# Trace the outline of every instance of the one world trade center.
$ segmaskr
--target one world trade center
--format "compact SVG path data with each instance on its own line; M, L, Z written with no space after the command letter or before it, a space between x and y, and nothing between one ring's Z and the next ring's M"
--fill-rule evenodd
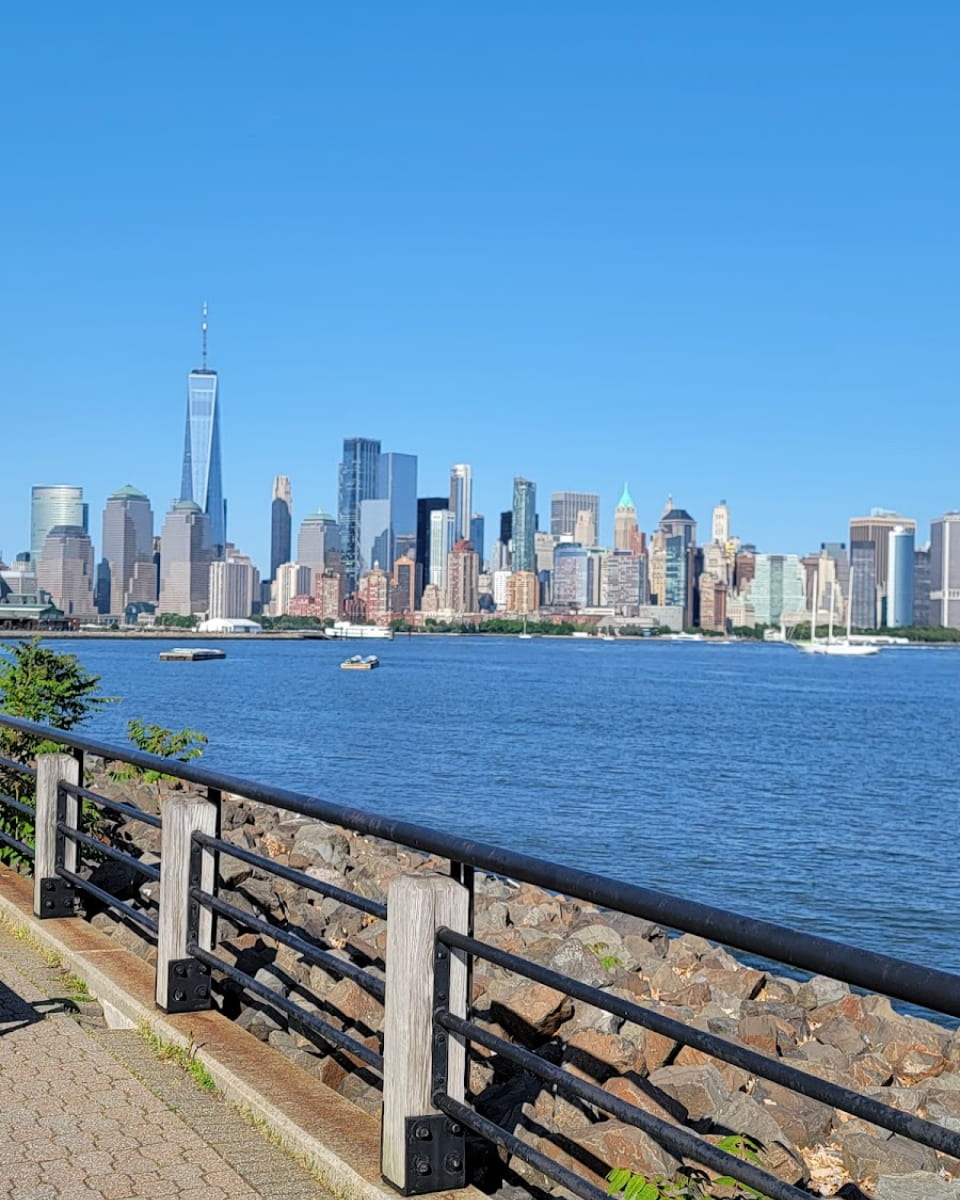
M218 372L207 369L207 307L204 303L202 327L203 342L202 366L189 374L184 450L180 500L193 500L208 518L211 548L216 558L223 558L226 542L226 503L223 496L219 428Z

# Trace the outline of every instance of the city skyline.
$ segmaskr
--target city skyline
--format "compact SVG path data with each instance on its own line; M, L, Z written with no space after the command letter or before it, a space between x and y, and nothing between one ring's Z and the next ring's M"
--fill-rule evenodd
M670 492L696 517L725 496L758 545L795 553L844 536L846 514L882 505L928 521L960 503L958 479L956 158L949 154L960 85L950 50L960 33L960 9L924 5L909 23L892 4L830 18L817 6L774 21L756 0L729 11L700 3L689 13L613 2L600 19L582 6L559 5L546 25L532 9L378 11L373 31L353 13L311 8L282 23L239 13L226 25L208 9L158 22L147 11L60 11L52 23L28 7L12 12L1 51L11 93L32 96L9 132L17 181L3 196L6 288L0 302L8 350L0 356L5 496L0 508L0 545L6 558L23 549L28 489L37 482L80 482L93 509L129 480L163 513L179 488L184 374L197 362L196 309L207 298L216 317L210 354L222 384L223 491L230 499L230 536L267 569L269 534L260 498L278 473L295 480L296 520L317 507L336 512L334 482L342 437L365 431L418 456L421 495L446 495L452 463L472 464L474 510L491 515L505 509L515 474L536 481L540 497L564 489L598 491L606 528L625 478L646 529ZM219 47L205 64L203 120L197 119L195 70L183 40ZM40 95L30 68L38 60L56 65Z

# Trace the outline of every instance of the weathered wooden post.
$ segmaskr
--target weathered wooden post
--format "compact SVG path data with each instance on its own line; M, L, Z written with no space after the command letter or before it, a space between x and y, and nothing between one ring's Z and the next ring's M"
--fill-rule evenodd
M394 878L389 885L384 1044L384 1079L381 1164L382 1175L404 1194L426 1193L464 1186L462 1129L439 1112L432 1102L434 1053L446 1051L447 1073L445 1091L452 1098L463 1103L466 1077L466 1049L462 1040L434 1027L434 1004L465 1018L467 1011L467 965L463 954L437 945L436 930L444 926L461 933L469 932L469 893L460 883L449 877L412 875ZM435 996L435 967L440 956L444 977L449 964L449 982Z
M211 790L207 797L171 794L162 804L161 853L156 986L156 1004L167 1012L197 1011L211 1007L210 968L188 954L190 942L207 951L212 949L213 915L210 908L189 897L192 886L211 894L215 880L215 859L211 852L193 844L192 835L197 832L216 837L219 827L219 793Z
M56 873L58 865L76 874L77 864L77 843L56 830L59 820L72 829L77 829L79 806L78 798L61 790L61 782L78 786L81 779L81 760L70 753L39 754L36 763L34 891L34 914L41 919L75 916L76 897L74 887Z

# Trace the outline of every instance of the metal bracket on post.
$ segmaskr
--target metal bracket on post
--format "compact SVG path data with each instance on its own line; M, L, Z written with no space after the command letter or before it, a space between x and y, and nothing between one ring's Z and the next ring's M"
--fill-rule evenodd
M36 915L41 919L72 917L76 915L77 897L73 885L59 876L41 878L38 882L40 901Z
M465 1176L464 1134L461 1124L443 1115L428 1115L417 1117L407 1117L405 1125L406 1177L402 1191L402 1195L418 1195L466 1187Z
M207 965L193 958L172 960L168 963L166 1012L171 1013L191 1012L207 1010L212 1006L210 973Z

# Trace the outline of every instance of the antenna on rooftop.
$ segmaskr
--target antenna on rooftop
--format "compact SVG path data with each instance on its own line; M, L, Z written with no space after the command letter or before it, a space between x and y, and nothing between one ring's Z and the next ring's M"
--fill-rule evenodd
M202 334L202 368L205 372L207 368L207 338L208 324L207 319L208 307L206 302L203 302L202 309L202 322L201 326Z

